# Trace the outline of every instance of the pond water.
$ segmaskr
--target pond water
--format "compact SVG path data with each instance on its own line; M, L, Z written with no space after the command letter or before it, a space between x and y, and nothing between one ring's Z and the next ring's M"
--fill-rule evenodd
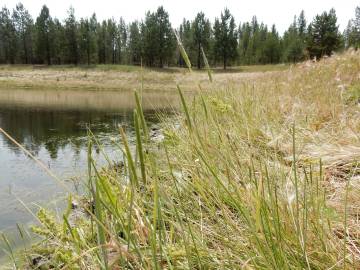
M121 150L114 146L114 141L120 142L119 126L124 126L130 142L134 140L133 119L133 110L135 106L133 93L128 92L64 91L0 90L0 127L28 150L54 173L68 185L76 187L75 183L85 177L87 165L87 146L89 129L98 139L108 156L115 161L120 161L122 157ZM34 218L26 207L35 212L41 205L55 209L61 209L66 192L62 186L53 179L18 147L0 132L0 232L10 233L15 231L16 224L27 224L33 222ZM160 112L162 115L173 112L178 103L177 94L149 93L143 95L142 101L145 116L150 127L157 126ZM99 165L105 164L103 154L95 149L92 154Z

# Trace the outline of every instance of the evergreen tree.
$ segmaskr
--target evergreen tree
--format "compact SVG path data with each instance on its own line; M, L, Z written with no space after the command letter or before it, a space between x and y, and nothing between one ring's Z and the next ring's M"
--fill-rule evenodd
M118 42L117 44L119 32L118 31L117 24L114 19L114 18L107 20L106 29L107 34L106 37L107 37L105 41L106 43L105 47L107 52L106 54L109 58L105 61L112 64L116 64L116 58L118 47L117 48Z
M252 30L249 22L245 23L243 23L239 31L239 63L242 64L250 64L249 53L250 42L252 38Z
M191 62L194 63L195 59L194 48L194 36L192 28L192 26L189 20L187 20L184 18L182 23L180 26L178 33L185 51L186 51ZM179 49L178 51L178 62L180 66L186 66L186 64L182 56L181 55Z
M142 55L142 40L140 30L140 26L138 21L135 21L129 25L129 43L128 48L129 46L130 62L132 64L137 64L137 65L141 63Z
M108 37L107 28L107 24L105 20L103 20L101 24L99 22L97 25L97 43L99 64L105 64L107 63L106 58L107 60L107 43Z
M230 13L230 11L226 8L221 14L220 21L217 17L215 20L214 29L214 36L215 40L214 47L214 54L217 59L221 59L223 64L223 68L226 69L227 65L236 58L237 54L237 34L235 22L234 17Z
M196 58L197 68L200 69L203 63L202 62L201 47L206 52L209 48L209 43L211 35L211 27L210 22L209 20L205 18L205 13L201 12L196 15L196 16L191 26L192 27L193 41L193 47L195 48L196 52Z
M265 48L267 36L268 31L267 26L262 23L261 22L259 29L258 34L255 40L256 44L255 58L254 60L256 64L260 63L261 64L266 64L267 62L266 56L265 53Z
M341 36L338 29L336 13L334 9L331 9L329 13L325 12L324 11L321 15L317 15L313 21L310 25L308 31L308 37L307 48L311 57L320 58L325 55L330 56L333 52L340 48L341 44Z
M52 64L63 64L66 62L67 54L67 42L65 36L65 31L64 27L61 23L57 18L55 18L50 26L50 38L52 46L51 48L52 54Z
M159 7L155 13L148 12L146 15L145 21L142 25L142 33L144 41L144 57L146 62L150 67L156 64L160 67L164 66L165 62L169 63L170 62L175 49L175 42L168 14L163 7Z
M275 25L273 25L272 28L271 32L267 32L266 40L264 44L264 59L263 63L266 64L270 63L271 64L279 63L281 55L280 38L276 29Z
M15 29L17 33L18 39L18 55L20 53L21 63L29 64L32 60L32 38L33 24L33 20L31 16L28 11L24 7L22 3L17 4L12 16Z
M141 24L141 33L143 40L143 53L145 64L151 67L155 65L155 61L159 48L158 50L159 45L157 41L157 37L159 36L157 29L156 22L156 18L154 13L147 12L146 14L144 23Z
M258 64L257 54L258 48L261 44L260 43L260 29L258 21L256 16L253 16L252 20L250 24L250 29L251 31L250 38L247 50L245 55L246 63L249 64Z
M65 30L66 50L67 62L70 63L77 65L78 63L79 58L78 47L78 27L77 22L75 16L75 12L73 7L69 7L71 8L68 11L68 16L65 21Z
M51 18L48 7L43 6L39 15L34 23L28 11L20 3L15 6L12 13L5 7L0 10L0 63L34 63L61 64L67 63L108 64L139 64L144 60L145 65L161 67L175 63L183 67L184 63L179 51L176 47L175 40L168 13L161 6L154 12L147 12L144 21L126 24L122 17L118 22L111 18L98 23L95 14L90 18L81 18L76 21L74 9L70 8L66 19L62 22L55 18ZM245 22L236 29L234 18L227 8L222 12L220 18L216 18L212 29L210 22L202 12L198 13L192 22L184 18L177 31L191 62L199 69L203 66L202 47L206 53L210 63L216 65L221 61L225 69L230 64L236 62L240 64L261 64L302 61L309 56L318 58L340 48L344 39L346 48L351 47L360 48L360 6L355 9L355 18L350 21L342 37L339 33L336 15L333 9L316 17L308 27L303 10L294 20L281 38L274 25L270 28L254 16L250 22Z
M261 64L276 63L280 62L282 53L281 40L274 24L272 27L270 32L268 28L263 22L259 24L257 19L254 15L251 22L243 23L239 30L239 64Z
M360 13L360 7L358 7L360 6L356 7L355 12L355 18L353 22L354 22L354 26L356 30L358 36L357 39L360 40Z
M304 10L302 10L299 16L297 24L298 33L301 39L305 41L307 24L305 16Z
M173 52L175 48L175 42L172 28L169 20L169 16L162 6L157 9L156 16L157 25L159 34L158 38L159 46L159 50L158 54L159 60L159 66L162 67L164 66L164 62L168 62L169 63L173 54Z
M298 18L295 15L293 22L288 29L284 34L283 39L283 61L288 62L293 62L293 63L304 60L306 56L305 51L306 51L307 29L307 23L305 17L304 11L301 12Z
M286 62L292 62L294 63L300 61L304 58L304 53L305 45L300 34L297 17L295 16L293 22L288 29L284 34L283 39L284 52L283 53L283 60Z
M128 35L128 31L127 26L123 18L121 16L120 18L118 27L118 31L117 48L118 48L117 53L117 62L120 64L125 64L128 62L126 61L127 55L127 49Z
M44 5L41 10L40 14L36 21L35 30L36 28L36 55L38 63L46 63L49 65L51 65L52 52L51 52L53 45L53 40L51 30L53 23L48 7Z
M357 50L360 46L360 7L356 7L355 12L355 19L350 20L344 33L345 45L346 48L353 47Z
M0 12L0 47L0 58L3 63L15 64L17 48L17 46L16 29L14 24L11 18L10 11L5 7L4 6Z
M79 47L82 61L80 62L86 62L88 66L89 65L96 59L96 50L97 52L96 43L96 28L97 22L95 14L89 19L88 18L80 20L79 33L80 31ZM86 59L85 61L83 60Z

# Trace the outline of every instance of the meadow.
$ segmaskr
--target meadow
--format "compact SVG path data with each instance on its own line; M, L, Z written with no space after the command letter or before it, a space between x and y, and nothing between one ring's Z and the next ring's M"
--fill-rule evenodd
M36 215L38 224L31 229L43 239L30 248L22 251L20 256L13 255L9 245L8 252L16 267L24 268L20 261L25 262L27 269L297 269L360 269L360 228L359 223L360 197L360 52L350 51L314 63L309 61L288 67L284 70L248 73L234 72L212 74L213 83L209 81L206 73L184 71L171 73L154 71L128 72L107 71L105 78L103 71L24 70L7 68L0 71L7 79L0 85L37 87L47 82L51 84L59 78L59 87L66 88L76 83L76 87L92 87L98 89L104 87L178 91L182 109L175 115L163 118L161 126L162 140L154 141L143 117L140 92L135 94L134 124L136 132L135 151L131 150L123 128L119 128L122 144L113 146L123 149L124 162L119 164L109 160L106 168L100 168L93 162L90 149L97 144L96 137L89 135L88 178L84 184L87 191L85 196L70 195L68 208L61 217L42 207ZM183 92L194 92L194 97L189 98ZM19 79L8 79L10 73Z
M41 89L46 90L96 90L131 91L143 89L148 92L172 92L176 91L176 84L180 83L185 87L184 91L196 91L197 85L194 81L200 82L209 89L214 87L208 83L207 72L194 70L191 75L187 73L187 69L174 67L164 68L143 68L139 66L113 65L75 66L43 66L21 65L0 65L0 89L33 89L37 90ZM262 65L257 66L244 66L232 67L225 71L220 68L215 68L214 71L217 75L216 85L220 85L229 80L237 80L271 71L280 71L289 67L286 65Z

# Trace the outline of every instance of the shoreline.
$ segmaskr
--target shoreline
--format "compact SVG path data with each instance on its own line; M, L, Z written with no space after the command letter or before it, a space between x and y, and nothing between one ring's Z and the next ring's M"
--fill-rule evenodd
M92 91L131 91L143 89L144 92L177 92L176 84L180 83L187 92L191 92L199 90L195 82L201 83L203 87L213 89L212 85L208 82L206 70L199 71L195 70L190 74L187 69L182 69L178 68L172 69L142 69L138 67L134 68L120 67L118 71L116 66L108 69L94 68L85 69L73 67L47 67L43 69L34 69L31 65L24 68L18 67L0 66L0 90L7 89L61 90ZM250 77L256 78L270 72L277 72L285 69L289 66L283 65L268 65L264 66L256 66L242 67L214 72L214 75L219 82L218 86L227 81L232 80L239 80L246 79Z

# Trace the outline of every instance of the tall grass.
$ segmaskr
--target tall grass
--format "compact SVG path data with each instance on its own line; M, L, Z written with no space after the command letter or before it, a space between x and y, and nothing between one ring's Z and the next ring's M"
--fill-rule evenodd
M359 82L360 58L359 53L349 52L316 64L304 63L282 73L266 74L255 81L235 82L213 91L203 90L190 104L178 85L182 111L177 116L163 122L164 140L157 144L151 141L141 107L139 96L135 96L137 102L134 117L136 151L131 150L124 130L118 130L123 143L120 147L124 154L124 166L117 168L99 169L89 155L89 195L81 200L81 208L86 214L80 216L70 215L59 222L43 209L39 214L40 226L33 229L45 239L31 249L30 257L41 258L40 264L60 269L327 269L360 269L359 210L359 176L360 122L358 104L349 104L341 97L348 87Z

